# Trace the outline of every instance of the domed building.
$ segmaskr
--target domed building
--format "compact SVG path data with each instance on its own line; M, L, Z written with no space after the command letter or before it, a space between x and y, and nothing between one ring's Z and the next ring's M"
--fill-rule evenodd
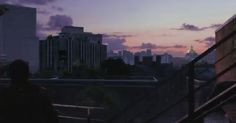
M185 57L186 60L191 61L197 57L198 55L194 49L193 50L193 46L191 46L190 49L188 49L186 54Z

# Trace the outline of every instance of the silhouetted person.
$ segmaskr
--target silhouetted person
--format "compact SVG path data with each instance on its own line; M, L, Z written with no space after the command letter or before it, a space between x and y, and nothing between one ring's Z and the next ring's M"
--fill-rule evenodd
M40 87L36 86L32 84L28 81L29 75L29 68L27 63L21 60L16 60L9 65L9 73L11 78L11 82L9 87L1 93L0 102L0 123L58 123L58 120L57 115L54 109L53 108L50 98L46 95L46 90Z

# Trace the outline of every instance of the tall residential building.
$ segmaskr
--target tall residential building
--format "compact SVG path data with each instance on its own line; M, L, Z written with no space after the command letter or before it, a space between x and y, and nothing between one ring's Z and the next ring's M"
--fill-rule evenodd
M161 57L161 64L172 64L173 63L173 59L172 55L168 54L169 53L164 53Z
M41 40L40 43L40 64L41 70L52 70L56 72L61 71L67 71L72 72L74 66L85 65L89 67L99 67L101 62L106 59L107 55L107 46L102 44L102 35L100 34L95 34L89 33L84 31L83 27L77 27L67 26L62 29L61 33L57 36L50 36L45 40Z
M142 51L134 53L134 57L135 55L137 59L139 56L139 61L142 62L143 61L143 57L148 56L152 56L152 52L151 49L147 49L146 51Z
M156 64L160 65L161 63L161 55L157 55L156 54L155 59Z
M38 39L36 36L36 9L34 8L24 7L4 4L0 6L6 8L6 12L2 15L0 17L0 62L5 64L11 62L16 59L21 59L29 63L30 68L31 72L35 72L38 70L39 60L39 55L38 51L39 51Z
M134 65L134 56L132 52L125 50L123 50L122 57L122 58L125 63L130 65Z
M135 55L134 58L134 63L135 65L140 64L140 56L139 55Z
M231 65L236 62L236 51L235 53L236 45L236 32L235 34L236 28L235 24L236 22L236 15L234 15L234 16L224 23L223 26L216 30L215 35L216 33L216 43L220 42L221 41L225 41L225 42L216 49L216 60L222 59L220 61L216 63L216 73L218 74L227 68ZM228 72L227 72L218 79L218 81L235 81L236 79L236 75L235 77L236 72L236 68L234 67ZM228 41L222 40L224 39L229 36L231 36L225 40L227 40ZM233 52L230 54L228 53ZM231 51L235 50L234 51L234 52ZM225 58L223 59L221 58Z
M152 52L151 49L147 49L146 54L146 56L152 56Z

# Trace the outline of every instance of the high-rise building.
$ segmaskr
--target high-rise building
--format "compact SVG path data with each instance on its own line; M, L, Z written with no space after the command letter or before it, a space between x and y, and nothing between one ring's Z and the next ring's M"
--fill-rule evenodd
M134 63L135 65L140 64L140 56L139 55L135 55L134 58Z
M172 64L173 63L173 59L172 55L168 54L169 53L164 53L161 57L161 64Z
M152 56L152 52L151 49L147 49L146 54L146 56Z
M143 61L143 57L146 56L152 56L152 52L151 49L147 49L146 51L142 51L138 52L135 53L134 56L138 56L139 57L139 61L142 62Z
M130 65L134 65L134 56L132 52L125 50L123 50L122 57L122 58L125 63Z
M41 70L52 70L56 72L61 71L67 71L72 72L74 66L85 65L89 67L99 67L102 61L106 59L107 55L107 46L102 44L102 35L100 34L91 34L93 33L84 32L83 27L77 27L67 26L62 29L61 33L57 36L50 36L45 40L41 40L40 43L40 64Z
M161 55L156 55L156 56L155 60L156 64L160 65L161 63Z
M4 14L0 15L0 62L3 63L7 63L11 62L16 59L21 59L29 63L30 68L31 72L35 72L38 70L39 60L39 46L38 39L36 36L36 9L34 8L24 7L4 4L0 6L6 8L6 10Z

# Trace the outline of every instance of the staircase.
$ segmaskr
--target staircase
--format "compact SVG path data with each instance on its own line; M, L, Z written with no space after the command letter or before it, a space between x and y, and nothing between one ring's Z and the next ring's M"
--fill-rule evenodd
M235 17L227 22L221 30L216 30L224 35L219 37L217 43L211 47L201 54L180 70L173 76L166 80L161 81L160 83L156 85L156 91L152 94L144 96L143 98L133 104L129 106L122 112L121 112L114 117L110 119L109 123L176 123L229 123L228 119L225 116L225 114L222 110L226 104L229 104L235 98L236 90L236 82L229 80L224 80L224 78L230 78L230 73L235 70L236 64L235 59L229 64L221 64L225 61L230 59L234 59L235 55L236 46L226 47L229 49L224 49L225 46L231 46L231 43L235 45L235 41L236 29L230 27L234 24L236 20ZM218 68L217 74L209 80L205 81L201 81L197 80L195 71L196 65L197 65L208 55L213 52L223 52L221 56L217 56L217 59L214 64L216 66L220 64L220 69ZM223 77L223 82L230 81L231 84L226 86L222 89L221 83L218 85L222 90L218 92L213 94L211 92L214 88L216 81L222 81ZM225 28L233 30L228 33L222 33L222 30L225 31Z

